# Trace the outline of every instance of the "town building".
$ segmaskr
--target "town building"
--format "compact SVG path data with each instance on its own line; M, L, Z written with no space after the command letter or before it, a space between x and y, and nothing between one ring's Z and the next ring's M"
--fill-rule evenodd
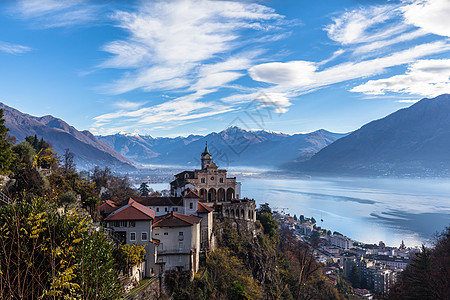
M154 210L157 217L173 212L186 215L193 215L201 217L200 229L201 251L207 251L214 250L215 246L215 238L213 232L213 213L214 209L198 201L200 197L190 189L187 189L184 196L180 197L176 197L172 196L168 197L134 197L130 198L130 201L136 201L145 206Z
M216 214L232 221L233 226L238 226L242 229L253 231L256 218L256 205L254 200L245 198L241 200L241 183L236 181L236 177L228 177L227 170L221 169L214 163L207 144L201 156L201 169L192 171L184 171L175 175L175 180L170 183L171 187L171 197L186 197L186 195L194 193L199 197L198 201L210 207L215 207Z
M199 196L190 189L187 189L185 195L183 196L157 197L135 197L129 198L140 203L141 204L154 210L157 216L161 216L169 213L174 212L187 215L197 215Z
M213 162L211 154L209 152L207 144L201 156L201 169L192 171L184 171L175 175L175 180L170 183L172 196L182 196L187 189L191 189L198 194L201 202L220 202L231 201L236 199L240 199L241 193L241 183L236 181L236 177L227 177L227 170L221 169Z
M106 217L105 220L108 229L112 230L114 234L121 243L133 245L131 244L144 245L146 253L143 264L138 271L137 280L141 279L145 276L150 276L160 271L156 264L156 259L159 241L152 238L152 228L155 217L155 211L134 201L130 201L128 204L119 208ZM135 273L137 271L131 271Z
M103 217L101 218L106 218L110 213L118 209L119 207L113 201L109 200L103 200L102 202L97 208L98 213Z
M189 271L197 272L199 267L200 243L200 223L203 218L196 216L189 216L172 212L163 216L157 217L153 225L154 237L160 241L158 253L157 263L161 265L163 271Z
M345 236L333 234L329 238L329 240L332 245L340 248L346 250L350 249L353 245L351 239Z

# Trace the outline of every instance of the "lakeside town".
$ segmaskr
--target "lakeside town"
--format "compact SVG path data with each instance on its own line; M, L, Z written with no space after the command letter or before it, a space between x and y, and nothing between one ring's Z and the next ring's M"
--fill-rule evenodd
M380 241L378 245L374 244L365 244L354 240L337 232L333 232L316 225L316 220L313 218L306 218L302 215L298 218L285 213L274 212L275 219L279 222L281 228L292 230L298 238L314 247L317 261L327 266L323 268L324 275L332 282L336 285L338 276L342 276L350 281L355 288L354 293L359 296L369 299L375 299L371 292L372 291L378 294L388 294L391 288L397 281L399 275L413 259L416 253L420 252L419 247L406 247L403 241L399 247L386 246L384 242Z
M145 188L144 194L153 196L132 197L126 203L118 204L108 200L103 201L98 208L111 235L120 243L145 246L145 259L126 271L129 275L129 283L126 287L127 291L140 286L139 282L146 277L163 279L165 272L180 272L187 271L195 274L204 263L207 253L216 249L217 229L218 219L231 221L234 227L254 235L258 232L255 222L257 209L253 199L240 199L240 183L236 181L236 177L227 177L227 171L217 167L206 145L201 157L201 169L193 171L184 171L175 175L175 180L170 183L170 190L155 191ZM407 248L403 242L397 247L386 246L381 240L378 245L358 242L337 232L321 228L313 217L309 218L273 211L273 216L281 230L288 230L293 232L297 239L312 247L315 260L322 265L323 275L336 287L340 278L347 280L353 288L352 293L356 296L366 299L376 299L374 295L387 295L396 282L399 275L412 260L415 254L420 252L419 248ZM140 188L148 186L144 182Z

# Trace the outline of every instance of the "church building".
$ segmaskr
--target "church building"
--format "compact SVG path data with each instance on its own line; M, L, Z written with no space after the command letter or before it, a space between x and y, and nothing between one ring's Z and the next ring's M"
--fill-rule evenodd
M175 180L170 183L172 196L177 197L183 196L190 189L199 195L201 202L229 202L235 200L239 200L241 195L241 183L236 181L236 177L227 177L227 170L221 169L213 162L211 155L206 144L205 148L201 156L201 169L192 171L184 171L175 175Z

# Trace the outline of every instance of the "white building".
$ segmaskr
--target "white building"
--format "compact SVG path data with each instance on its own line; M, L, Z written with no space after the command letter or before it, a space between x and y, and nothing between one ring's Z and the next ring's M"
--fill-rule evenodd
M146 253L142 270L137 270L140 272L139 279L141 279L145 276L151 276L159 271L156 265L157 249L159 242L152 239L152 226L155 219L155 211L134 201L130 201L127 205L121 207L110 214L105 220L107 227L113 230L115 234L123 243L133 245L131 244L144 245Z
M184 196L180 197L136 197L130 198L130 201L136 201L143 205L155 210L156 216L162 216L173 212L186 215L195 215L201 217L200 235L201 239L201 250L213 250L215 247L215 239L213 233L213 213L214 209L206 205L199 202L199 197L196 193L189 189L187 189Z
M199 267L200 239L200 223L203 218L196 216L189 216L172 212L166 215L158 217L153 225L153 236L160 241L158 253L157 263L163 265L163 271L183 271L190 270L196 273Z
M187 189L184 196L176 197L133 197L129 200L138 202L143 205L152 209L155 211L156 216L161 216L173 212L188 215L197 215L199 196L192 191L193 190Z
M338 247L342 249L347 250L351 248L353 244L351 239L345 236L338 235L334 235L334 234L330 236L329 235L329 240L332 245Z

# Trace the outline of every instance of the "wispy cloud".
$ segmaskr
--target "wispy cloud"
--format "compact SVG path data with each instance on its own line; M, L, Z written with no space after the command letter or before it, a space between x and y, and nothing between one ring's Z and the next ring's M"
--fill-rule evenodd
M422 60L415 62L409 66L405 74L393 76L385 79L371 80L361 85L355 87L350 91L354 92L358 92L370 95L381 95L390 92L403 93L433 97L446 93L450 93L450 59L437 59L435 60Z
M385 73L391 68L404 65L409 66L405 75L394 76L387 79L371 81L351 89L351 91L379 95L389 91L393 92L420 95L434 95L448 91L448 70L445 64L445 60L425 61L417 61L431 55L450 51L450 41L442 38L436 38L432 41L426 42L418 42L419 38L433 33L445 36L449 34L448 1L434 0L408 1L394 5L387 5L367 6L345 12L333 18L332 23L324 28L331 40L337 43L340 48L329 59L319 62L296 60L298 61L262 63L249 68L249 74L253 80L273 84L273 86L262 89L267 92L275 90L279 93L291 98L331 85L357 79L361 79ZM418 20L420 7L427 11L429 16L439 10L436 14L437 18L443 25L438 26L428 17L423 20ZM441 69L434 68L428 69L427 65L443 63ZM340 63L332 65L335 59L345 54ZM227 99L238 99L246 95L235 95ZM444 2L448 3L445 8Z
M137 109L144 105L145 105L145 103L139 102L134 102L123 100L122 101L118 101L114 103L114 106L119 108L121 109L130 110Z
M299 91L304 91L313 88L317 88L354 79L371 76L383 73L387 68L414 62L415 60L428 55L445 52L450 50L450 44L445 42L438 41L424 44L383 57L357 62L346 62L318 71L316 66L313 62L303 61L295 61L283 63L268 63L255 66L250 69L250 75L255 80L279 85L288 89L293 89Z
M240 48L238 41L241 36L239 31L244 29L265 30L275 28L277 23L282 17L266 6L255 4L226 1L171 1L167 2L153 2L142 5L137 12L117 11L112 18L118 22L117 26L124 29L129 35L127 39L114 41L104 46L103 50L113 55L98 66L102 68L122 68L134 70L128 73L107 88L108 91L118 94L141 88L146 91L163 89L167 90L184 88L202 79L202 71L206 69L220 79L216 86L233 81L240 77L237 73L226 73L232 71L244 70L248 67L249 61L239 66L233 63L239 58L225 56ZM198 82L198 88L205 88L204 83ZM207 88L212 88L211 84L207 84ZM225 55L224 60L218 55ZM240 57L241 61L245 59Z
M75 26L76 25L85 24L94 20L98 19L101 11L101 6L82 0L67 0L63 1L55 0L20 0L12 11L13 15L32 21L34 25L43 28L49 28Z
M130 119L134 121L134 128L145 127L149 125L156 124L185 123L185 121L189 121L201 118L208 117L232 111L234 108L226 106L216 102L210 101L209 102L199 101L205 95L215 92L217 90L200 90L194 93L167 101L160 104L149 107L144 107L133 110L123 109L119 111L98 116L94 118L95 122L92 128L100 128L113 121L114 124L129 123Z
M21 54L28 52L32 50L30 47L17 44L10 43L2 41L0 41L0 50L1 52L5 52L11 54L16 54L14 55Z
M95 117L97 127L121 118L132 118L140 124L150 124L186 121L217 115L237 109L233 104L204 98L206 96L225 88L233 89L237 88L234 82L247 75L247 71L264 52L255 46L271 39L276 40L287 36L281 27L289 23L272 9L266 6L252 3L228 1L158 1L156 2L145 2L134 12L116 11L111 18L129 35L124 39L113 41L103 46L102 50L112 54L109 58L98 65L98 68L124 69L123 76L112 83L101 87L106 93L121 94L136 90L175 93L183 95L159 104L141 108L131 112L120 111ZM250 30L256 32L251 41L243 39L243 31Z

